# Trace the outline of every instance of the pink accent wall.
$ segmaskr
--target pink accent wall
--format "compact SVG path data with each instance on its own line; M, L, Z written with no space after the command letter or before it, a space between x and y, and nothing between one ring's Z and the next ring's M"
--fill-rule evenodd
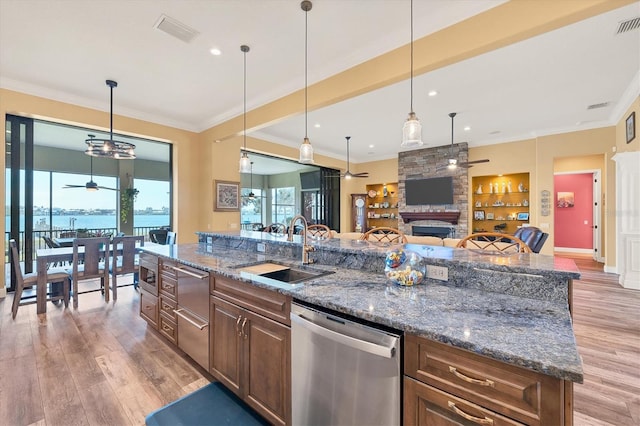
M593 173L578 174L556 175L554 178L554 200L555 224L554 228L555 232L554 239L556 247L560 247L589 249L593 249L593 231L592 227L593 215ZM574 207L559 208L557 203L558 197L558 192L574 192Z

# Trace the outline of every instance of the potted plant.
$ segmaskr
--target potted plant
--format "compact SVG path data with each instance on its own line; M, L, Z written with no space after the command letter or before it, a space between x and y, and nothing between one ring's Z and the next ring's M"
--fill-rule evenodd
M121 201L120 208L121 222L126 223L128 222L128 218L129 212L133 211L133 206L139 192L136 188L125 188L121 194Z

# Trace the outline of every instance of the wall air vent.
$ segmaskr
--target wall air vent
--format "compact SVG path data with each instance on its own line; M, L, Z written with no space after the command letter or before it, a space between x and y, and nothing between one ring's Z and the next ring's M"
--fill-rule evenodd
M634 30L640 28L640 17L636 17L631 19L630 19L620 22L617 29L616 34L619 34Z
M163 14L160 17L153 27L164 32L174 37L187 43L190 43L193 39L199 35L199 32L182 23L175 19Z
M609 102L600 102L602 103L592 104L587 106L587 110L597 109L602 108L609 106Z

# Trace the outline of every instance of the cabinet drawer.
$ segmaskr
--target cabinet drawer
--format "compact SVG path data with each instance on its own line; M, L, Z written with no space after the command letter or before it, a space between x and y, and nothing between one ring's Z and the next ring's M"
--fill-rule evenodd
M173 277L162 274L161 273L160 278L159 286L160 294L164 295L176 300L177 288L177 280Z
M160 313L164 314L175 322L177 322L177 317L174 312L175 309L177 309L177 302L172 299L168 297L163 294L159 295L159 309Z
M507 364L441 343L408 334L405 339L405 374L439 389L477 404L526 424L562 424L564 382L560 380L519 367Z
M524 426L523 424L486 409L480 406L409 378L404 377L404 425L442 426L449 425L472 425L513 426Z
M216 275L211 282L212 294L228 301L286 325L290 325L290 320L289 316L290 310L291 297L266 289L254 286L248 283L231 279L220 275Z
M177 322L175 321L163 312L161 312L159 318L159 325L158 329L161 334L174 344L177 344Z
M156 330L158 326L158 298L145 290L141 288L140 293L140 316L144 319Z
M142 252L139 255L139 265L153 271L157 273L158 264L158 260L157 256L152 255L148 253Z

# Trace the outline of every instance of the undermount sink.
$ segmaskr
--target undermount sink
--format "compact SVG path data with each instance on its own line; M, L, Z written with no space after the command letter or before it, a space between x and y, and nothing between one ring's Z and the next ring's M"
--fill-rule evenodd
M283 288L295 288L303 282L312 279L334 273L331 271L327 271L304 267L295 267L272 261L265 261L248 265L239 266L241 277L247 278L253 281L276 286Z

